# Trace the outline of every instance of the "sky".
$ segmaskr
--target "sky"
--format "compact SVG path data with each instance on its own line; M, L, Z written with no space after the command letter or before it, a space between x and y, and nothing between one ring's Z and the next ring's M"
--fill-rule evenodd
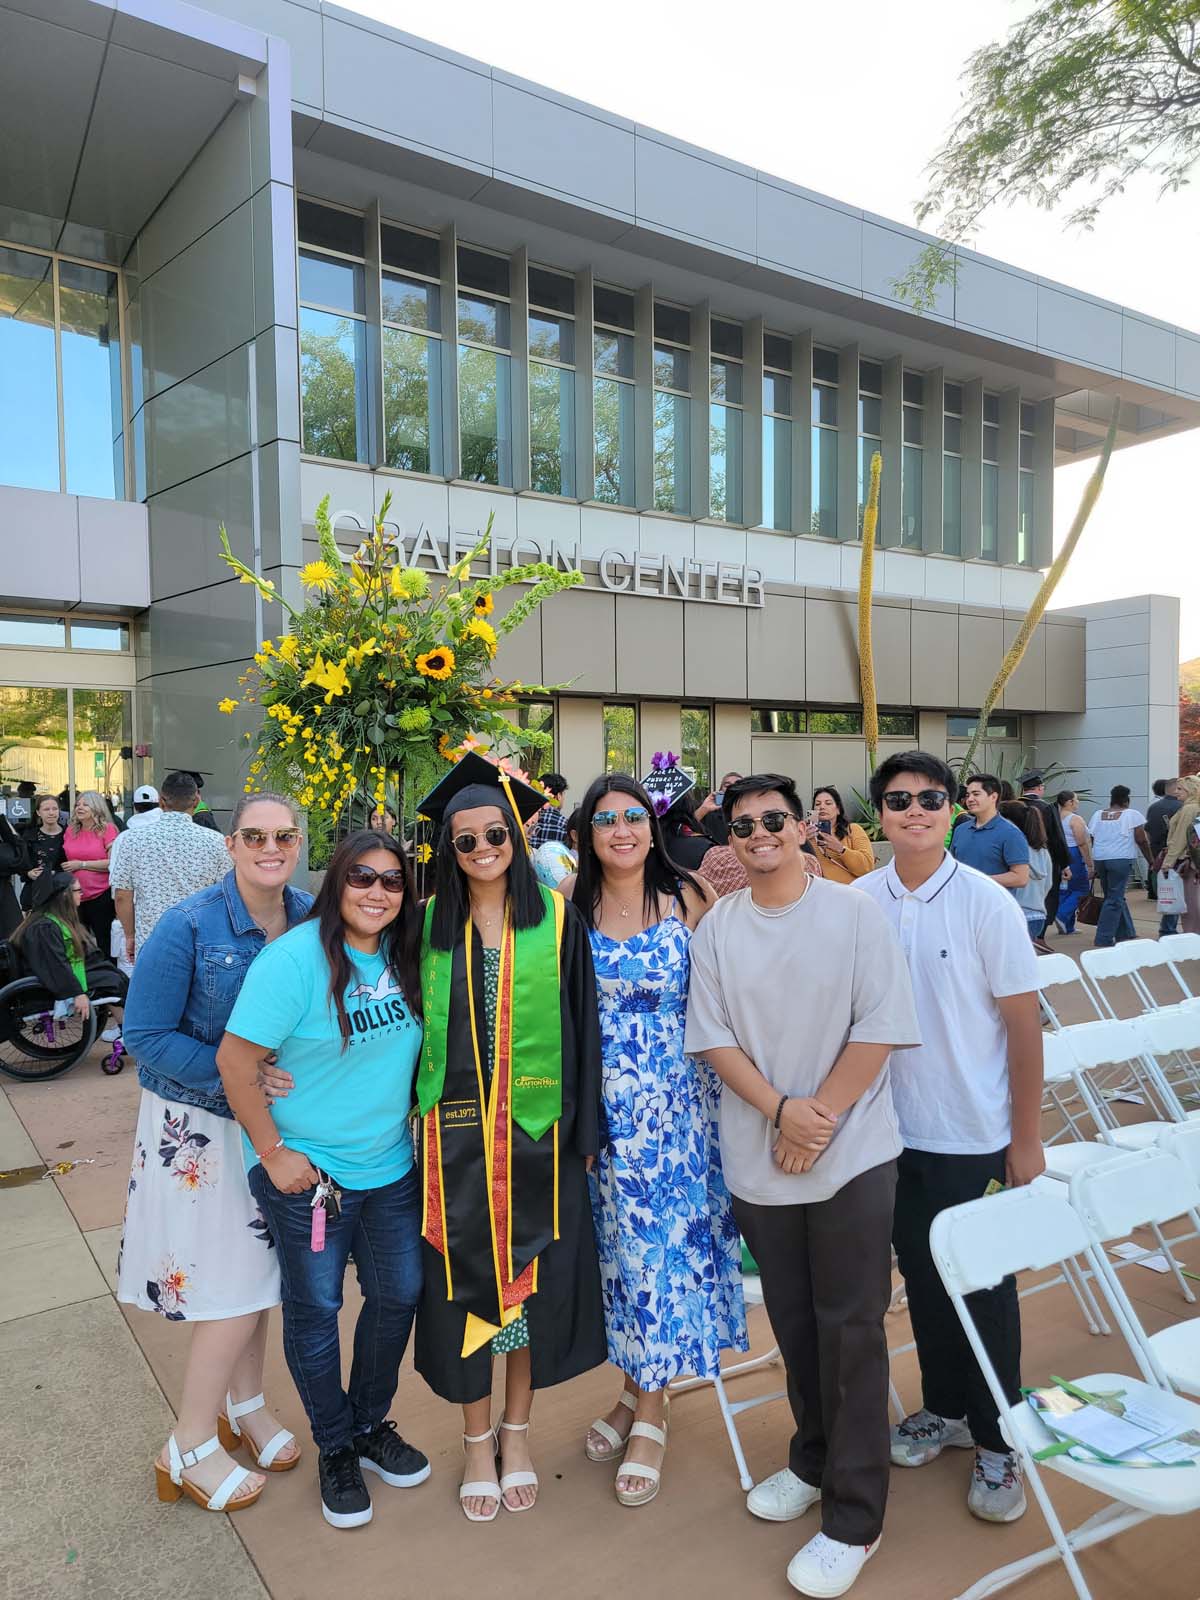
M849 0L841 5L783 0L695 1L687 7L639 0L606 0L605 6L564 6L560 0L460 0L441 11L414 11L391 0L352 0L351 8L662 131L860 207L911 225L926 165L942 142L962 97L960 74L971 51L1000 36L1029 6L998 0L910 0ZM1150 180L1108 203L1091 233L1065 229L1064 217L1026 206L997 210L986 218L972 243L989 255L1189 329L1200 329L1195 264L1200 208L1194 188L1161 198ZM1200 562L1197 558L1199 431L1118 452L1113 458L1102 496L1053 603L1063 606L1151 592L1181 596L1181 660L1200 656ZM1056 472L1055 547L1066 534L1091 464Z

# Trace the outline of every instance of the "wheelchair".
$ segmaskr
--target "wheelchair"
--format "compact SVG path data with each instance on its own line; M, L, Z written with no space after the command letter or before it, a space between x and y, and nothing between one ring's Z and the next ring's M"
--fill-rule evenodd
M0 941L0 1072L21 1082L44 1081L63 1074L84 1057L106 1025L107 1007L92 1004L86 1019L73 1012L61 1019L54 1016L55 999L34 976L27 974L13 946L5 941ZM101 1061L102 1071L112 1076L124 1068L126 1053L119 1038Z

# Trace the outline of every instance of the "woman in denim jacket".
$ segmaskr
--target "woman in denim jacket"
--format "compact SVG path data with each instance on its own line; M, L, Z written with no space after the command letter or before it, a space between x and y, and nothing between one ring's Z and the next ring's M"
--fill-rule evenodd
M306 917L313 898L286 885L299 862L300 832L292 803L277 794L254 794L238 802L227 842L233 868L221 882L195 893L164 913L137 957L126 1006L125 1039L138 1061L142 1091L118 1275L118 1299L194 1326L177 1423L155 1468L160 1498L174 1500L184 1493L208 1510L235 1510L254 1503L266 1479L235 1465L226 1452L247 1444L253 1462L264 1470L287 1471L299 1462L299 1448L265 1408L261 1387L270 1308L280 1303L280 1274L270 1237L247 1186L240 1130L224 1097L215 1054L249 966L263 946Z

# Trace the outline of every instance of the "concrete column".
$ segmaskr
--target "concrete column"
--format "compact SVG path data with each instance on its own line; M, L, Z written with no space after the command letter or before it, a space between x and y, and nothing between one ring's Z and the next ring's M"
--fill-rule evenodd
M944 401L944 371L939 367L924 373L924 393L923 444L922 547L925 552L940 552L943 547L943 501Z
M981 547L982 429L983 381L978 379L963 383L962 452L962 558L979 559Z
M746 704L718 703L714 706L712 766L714 784L718 783L723 774L732 770L747 775L751 772L751 746L750 707Z
M793 335L792 402L792 531L801 534L812 533L812 349L813 343L811 331Z
M1054 399L1050 398L1037 403L1034 442L1034 527L1032 545L1032 563L1035 568L1048 568L1053 558L1054 476Z
M580 500L591 500L595 490L595 453L593 400L594 358L594 283L592 269L584 268L575 277L575 363L576 369L575 392L575 494Z
M519 491L531 487L529 390L528 285L528 250L522 245L512 253L510 264L510 384L512 468L512 486Z
M556 758L559 770L566 776L574 791L581 796L584 789L604 768L604 743L602 701L598 699L559 696L556 708Z
M635 505L638 510L651 510L654 504L653 457L654 447L653 318L653 285L647 283L635 292L635 394L634 417L635 445Z
M1020 396L1018 388L1010 388L999 393L1000 431L997 556L1001 565L1017 565L1018 547L1018 485L1020 418Z
M455 479L461 476L461 445L458 382L457 341L457 241L455 224L449 223L440 232L440 270L442 305L442 336L440 350L442 365L442 429L444 458L443 469L446 477Z
M690 391L691 397L690 482L689 513L692 519L699 521L711 516L710 417L711 353L710 303L706 300L690 307Z
M857 491L859 346L855 342L842 348L839 353L838 422L839 449L838 454L838 536L839 540L854 541L859 538L857 515Z
M945 713L921 710L918 714L917 748L939 757L945 760L947 748L947 717Z
M741 521L752 528L761 524L763 513L763 430L765 426L763 408L763 345L764 325L762 317L755 317L746 323L743 330L743 425L743 484Z
M638 775L648 772L655 752L670 750L679 755L682 743L680 703L674 702L643 700L640 705L638 737Z
M883 362L881 512L877 535L879 546L899 546L901 542L902 518L902 402L903 358L896 356Z

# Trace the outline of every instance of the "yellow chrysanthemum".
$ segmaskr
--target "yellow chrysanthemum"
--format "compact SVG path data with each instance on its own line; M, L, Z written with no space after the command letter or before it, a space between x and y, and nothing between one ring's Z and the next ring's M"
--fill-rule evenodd
M277 656L290 665L295 665L297 660L299 645L294 635L290 634L280 637L277 652Z
M338 574L330 563L322 559L317 559L306 564L300 569L299 578L304 587L323 593L328 592L336 587Z
M445 680L451 676L455 667L455 656L453 650L448 647L440 647L418 656L416 663L417 672L434 680Z
M468 625L465 631L467 635L481 640L487 648L489 657L494 656L497 648L497 635L491 625L480 617L475 617Z
M218 703L218 710L223 713L227 714L231 714L236 710L240 703L236 698L226 697Z
M476 596L473 605L473 612L476 617L484 618L491 614L494 608L494 596L490 593L485 593Z

